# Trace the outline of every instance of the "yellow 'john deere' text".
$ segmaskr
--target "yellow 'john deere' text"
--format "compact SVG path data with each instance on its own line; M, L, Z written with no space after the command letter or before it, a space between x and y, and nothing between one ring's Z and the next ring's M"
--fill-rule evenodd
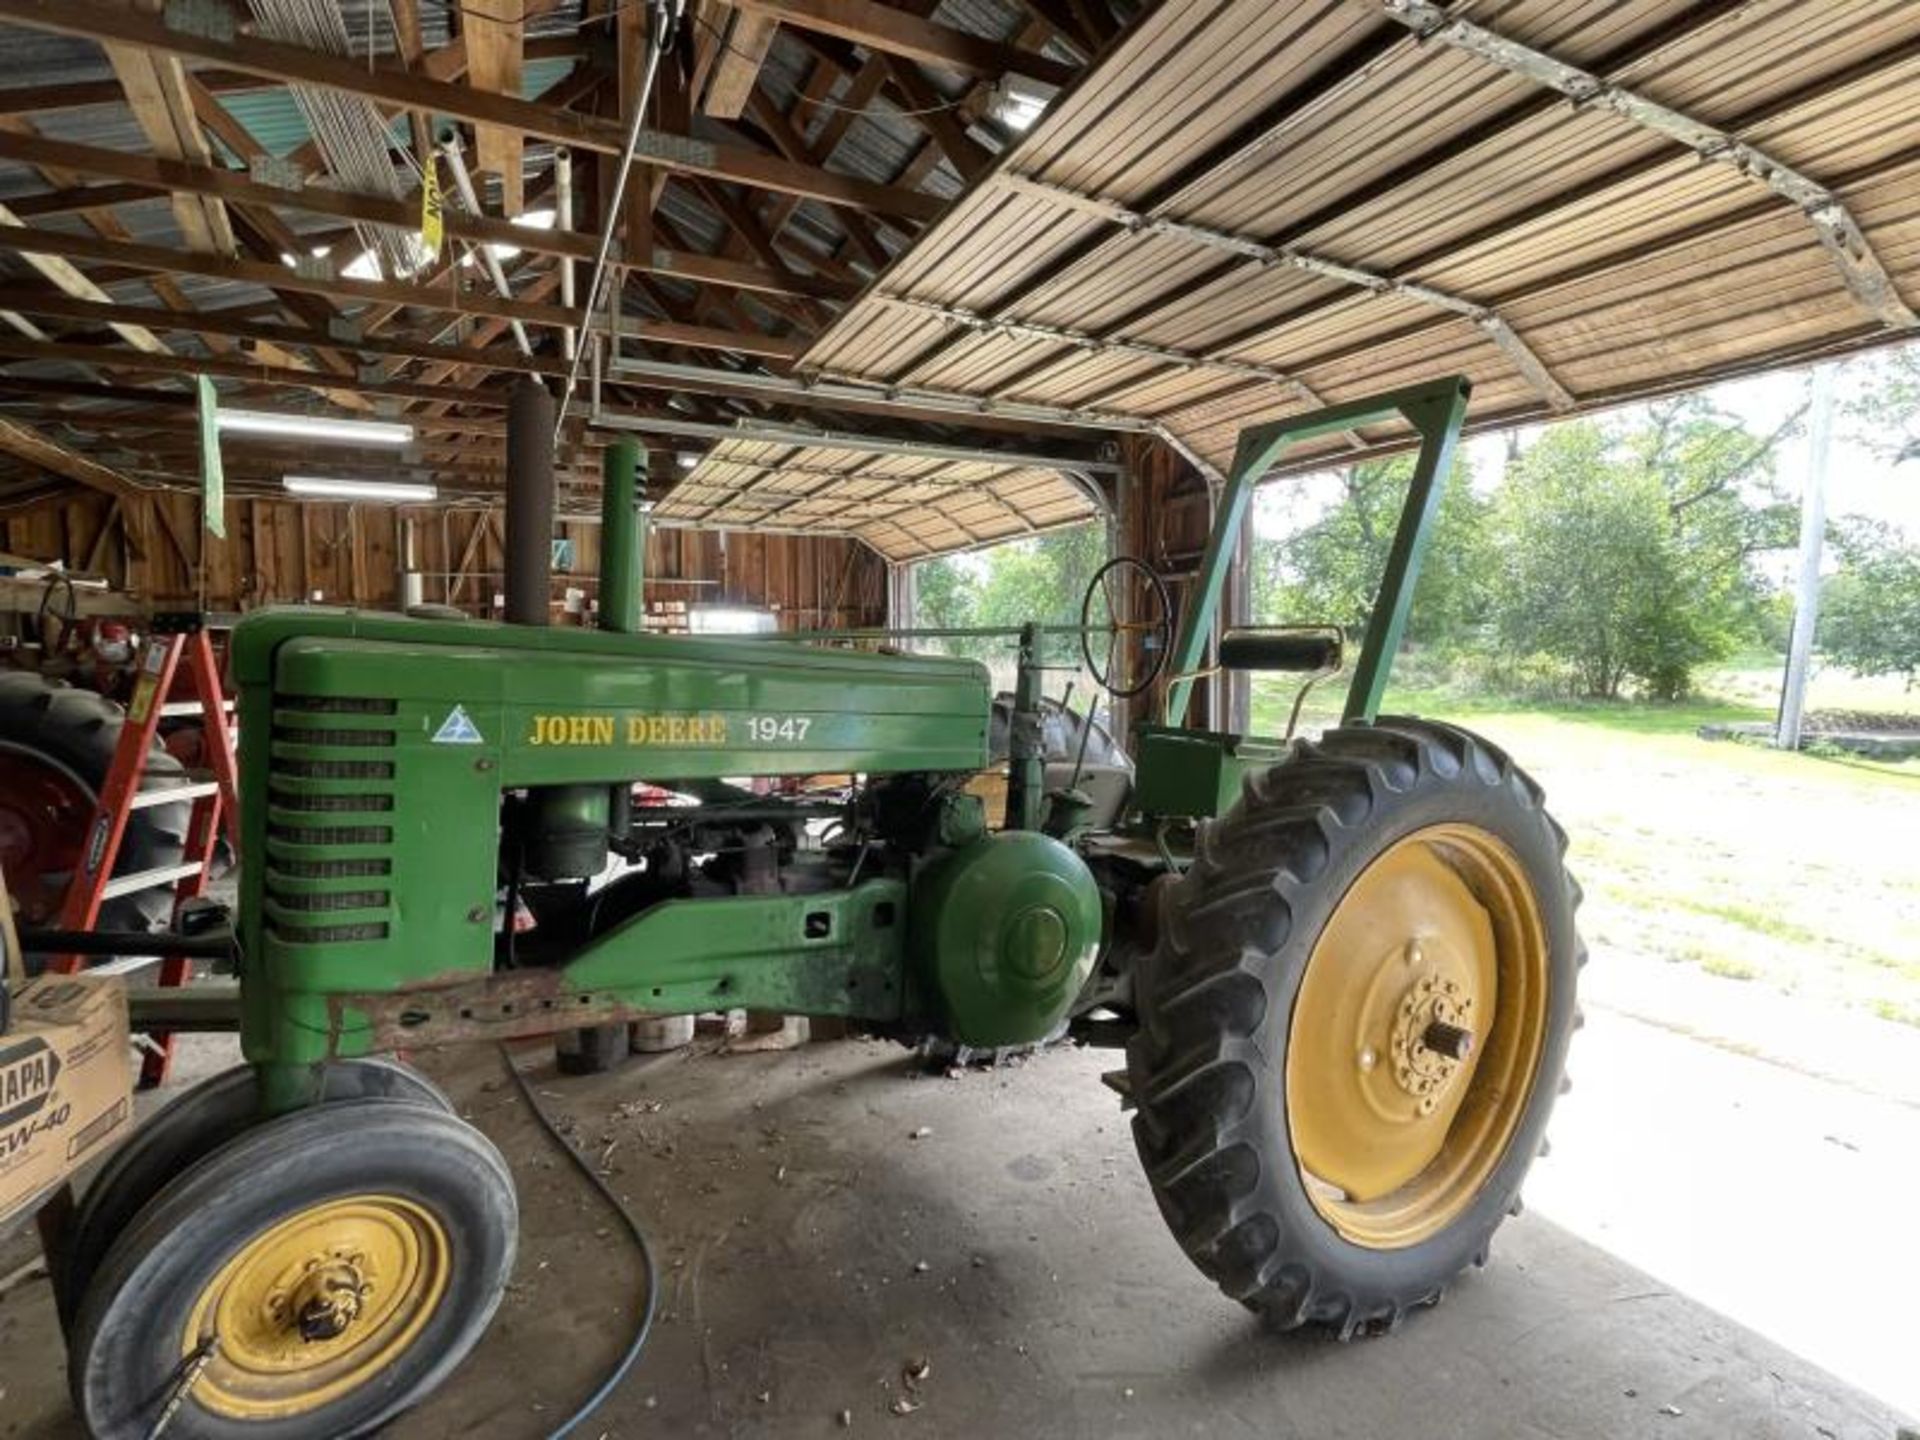
M727 718L722 715L655 714L626 716L621 726L612 715L583 715L534 715L528 744L541 747L574 746L705 746L725 744L728 736Z
M633 745L718 745L727 742L727 718L722 715L632 715L627 720L627 741Z

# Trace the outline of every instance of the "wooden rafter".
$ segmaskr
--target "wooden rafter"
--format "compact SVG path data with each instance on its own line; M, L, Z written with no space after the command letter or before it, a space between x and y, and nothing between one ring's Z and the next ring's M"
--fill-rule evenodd
M196 118L184 66L178 56L155 52L139 46L111 43L103 46L136 120L157 155L167 158L206 162L211 154ZM217 199L179 193L173 197L174 215L190 247L207 253L232 253L236 240L223 206Z
M454 38L428 49L419 0L390 0L392 46L387 58L346 57L162 17L159 0L0 0L0 21L95 39L118 55L114 76L0 90L0 162L28 168L49 186L0 217L0 251L23 255L39 275L0 276L0 307L21 334L0 330L0 393L25 397L69 427L59 448L134 485L193 486L197 455L188 379L211 375L230 404L301 407L316 393L339 409L399 411L421 431L406 469L447 477L452 504L497 486L507 377L564 375L560 332L604 333L607 321L559 304L559 260L592 263L612 171L632 115L648 10L625 0L584 0L585 24L563 36L527 38L525 23L557 0L450 0ZM699 356L727 353L763 379L786 369L947 202L918 188L942 159L969 180L990 168L993 149L967 133L983 113L982 89L1011 72L1059 85L1078 69L1039 52L1080 53L1094 42L1074 0L1053 0L1007 42L932 21L937 0L845 3L810 0L689 0L686 36L665 54L611 254L628 352L684 366L688 379L605 375L605 403L636 421L671 418L655 406L661 392L684 391L695 404L680 420L887 417L915 434L951 433L974 419L847 397L773 396ZM483 216L449 205L442 258L406 280L351 280L338 271L367 225L416 230L420 198L339 187L312 141L273 154L222 97L294 85L365 95L426 154L437 117L472 126L476 174L501 177ZM930 137L901 176L883 184L835 153L868 106L896 113ZM55 140L15 117L85 105L126 105L147 139L146 152ZM500 217L549 202L554 172L523 153L540 140L574 151L575 223L569 231L517 227ZM272 489L298 451L236 436L229 471L239 494ZM576 483L590 485L598 440L576 414L563 451ZM525 61L563 55L581 60L533 100L522 98ZM772 101L770 90L795 53L818 57L793 108ZM510 296L497 293L468 249L512 246ZM128 206L170 206L183 238L156 245ZM192 280L260 289L203 311ZM164 558L168 543L145 502L127 511ZM788 224L808 200L823 205L838 233L823 238L812 206L805 230ZM60 473L0 442L0 468ZM719 239L677 207L686 194L719 219ZM954 86L921 67L968 77L958 106L945 99ZM981 415L980 431L1019 432L1021 421ZM507 340L514 324L529 330L531 356ZM654 442L685 446L667 427Z
M199 166L10 131L0 121L0 159L60 167L75 173L126 181L148 192L183 191L220 197L272 212L274 206L351 221L411 228L418 225L418 202L317 185L288 189L258 183L240 172L209 166ZM644 259L620 255L623 264L694 281L832 299L850 299L857 287L844 281L730 262L686 250L656 249ZM592 234L516 226L501 220L449 211L444 218L448 234L473 243L490 242L591 263L598 243ZM286 249L299 245L288 231Z
M136 45L274 79L370 96L403 107L516 129L526 135L592 151L620 154L627 134L617 122L407 73L386 62L368 66L359 61L258 38L228 40L171 29L156 17L125 11L94 0L0 0L0 19L48 31ZM668 170L799 195L828 203L931 219L945 207L938 198L793 163L752 150L643 131L638 154Z
M527 0L463 0L461 7L461 33L466 42L469 85L498 94L519 95L524 71L524 35L530 7ZM476 126L476 170L500 178L503 210L509 217L519 215L523 209L522 150L520 133L510 128L485 124Z
M0 450L27 463L120 499L138 499L144 494L139 487L113 469L63 446L14 421L0 418Z
M774 17L729 5L717 5L715 18L699 21L719 36L714 46L718 53L701 101L702 111L713 118L735 120L741 118L751 97L756 93L756 82L780 22Z
M1007 74L1023 75L1052 85L1063 85L1073 78L1076 68L1024 49L948 27L873 0L734 0L735 6L820 34L832 36L867 48L970 75L998 78Z

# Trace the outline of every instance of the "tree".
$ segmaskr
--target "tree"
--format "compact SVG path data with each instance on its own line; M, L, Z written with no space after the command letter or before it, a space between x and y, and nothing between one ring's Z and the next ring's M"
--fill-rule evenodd
M1819 624L1820 648L1827 659L1864 675L1901 675L1910 689L1920 675L1920 547L1889 525L1855 517L1839 526L1837 545L1842 567L1823 584Z
M957 628L970 624L976 599L977 581L961 564L951 559L938 559L916 566L914 593L917 625L928 628Z
M1029 622L1077 623L1081 599L1092 576L1106 557L1105 527L1093 523L994 546L982 551L924 562L916 569L916 624L930 628L999 628L1013 630ZM998 659L1012 655L1007 642L991 639L949 641L944 647L951 653Z
M1895 464L1920 460L1920 345L1911 344L1853 362L1847 369L1854 395L1842 407L1856 438L1870 450Z
M987 573L978 601L975 624L1013 629L1028 623L1077 623L1081 601L1095 571L1106 558L1105 528L1091 523L996 547L986 553Z
M1800 423L1797 410L1767 435L1756 436L1701 397L1691 396L1650 407L1641 423L1626 429L1583 420L1553 427L1509 469L1495 502L1493 530L1501 556L1495 608L1500 641L1514 653L1549 657L1567 667L1583 694L1612 699L1631 681L1654 698L1673 699L1686 692L1697 667L1723 657L1754 629L1758 595L1750 557L1793 544L1793 513L1774 488L1772 465L1777 446Z
M1414 465L1412 456L1353 465L1339 473L1340 493L1333 506L1306 528L1283 540L1255 539L1253 597L1254 614L1267 623L1333 623L1356 639L1369 621L1389 549L1397 529ZM1406 638L1417 644L1445 644L1464 640L1485 618L1488 610L1486 520L1488 503L1474 492L1468 466L1460 460L1446 481L1410 612Z

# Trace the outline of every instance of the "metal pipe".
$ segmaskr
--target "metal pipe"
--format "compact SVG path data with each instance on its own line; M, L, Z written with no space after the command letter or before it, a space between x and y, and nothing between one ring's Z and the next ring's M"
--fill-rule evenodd
M541 627L549 625L555 492L552 445L554 400L543 384L528 376L521 376L510 389L506 430L505 563L506 622Z
M603 451L601 569L598 628L625 634L641 632L645 517L642 508L644 500L645 451L631 437L621 437Z
M475 187L465 164L458 133L450 133L440 142L440 148L447 161L463 205L470 215L479 216L483 214ZM483 243L475 247L499 295L510 302L514 297L512 288L498 257L489 244ZM518 347L523 355L532 356L532 346L524 326L518 320L509 322Z
M168 955L211 960L231 960L235 952L235 937L225 932L195 935L146 931L40 929L20 931L19 940L23 954L48 955L70 954L95 957Z
M687 383L721 382L730 387L820 403L845 400L912 411L936 411L960 416L981 415L1137 433L1154 433L1160 428L1149 418L969 395L963 392L865 383L844 378L809 380L665 361L619 357L617 352L608 365L609 374L616 380L628 378Z
M599 301L624 195L644 124L644 118L663 54L671 45L684 5L684 0L649 0L647 12L649 45L640 85L616 173L614 186L603 217L603 227L582 311L589 321ZM581 351L577 347L569 366L554 424L553 437L556 444L577 382Z
M1071 474L1085 472L1118 473L1123 467L1119 459L1090 459L897 439L843 431L820 430L767 422L725 424L667 418L635 417L603 412L591 417L590 423L599 428L720 440L735 439L997 465L1009 468L1027 467L1044 468ZM1102 512L1106 507L1103 496L1097 499Z
M570 233L574 225L571 151L564 146L554 150L553 166L556 202L555 232ZM563 308L572 309L575 303L575 279L572 258L563 255L559 259L560 296ZM568 326L562 330L563 355L569 362L574 358L577 335L574 327Z

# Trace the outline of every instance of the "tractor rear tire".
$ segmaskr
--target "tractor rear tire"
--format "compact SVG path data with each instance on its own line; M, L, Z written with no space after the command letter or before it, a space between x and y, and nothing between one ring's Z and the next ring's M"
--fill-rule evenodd
M1575 990L1585 953L1574 930L1578 890L1564 869L1565 835L1544 811L1540 789L1495 746L1457 727L1408 718L1336 728L1248 781L1235 808L1201 830L1193 863L1170 892L1157 946L1137 976L1140 1027L1127 1051L1136 1145L1161 1211L1181 1247L1203 1272L1275 1328L1324 1327L1342 1339L1394 1328L1411 1308L1432 1303L1468 1264L1485 1264L1493 1231L1518 1208L1521 1183L1543 1140L1578 1015Z
M122 707L93 691L49 680L31 671L0 672L0 758L28 768L60 804L60 814L45 813L45 804L10 817L0 802L0 841L11 835L19 853L5 874L9 891L31 922L54 924L70 871L47 872L44 843L33 843L32 836L45 829L77 833L73 859L84 844L92 806L108 776L125 716ZM136 810L129 817L113 872L119 876L181 863L192 805L184 801ZM163 927L170 918L174 890L164 886L103 901L95 925L98 929L149 930ZM150 751L142 791L165 789L188 783L184 768L156 739ZM25 804L25 784L8 797Z
M63 1321L70 1322L97 1268L116 1239L145 1205L177 1176L260 1122L257 1071L244 1063L193 1086L144 1121L104 1165L78 1204L54 1278L56 1301ZM384 1056L326 1062L320 1091L323 1105L372 1097L424 1103L453 1114L453 1104L439 1087L416 1071Z
M510 1171L496 1149L478 1130L436 1107L395 1100L371 1099L308 1107L249 1129L170 1183L116 1241L88 1289L69 1340L69 1384L86 1432L100 1440L138 1440L153 1433L169 1404L179 1404L164 1425L169 1440L324 1440L368 1434L434 1390L479 1341L503 1295L517 1247L517 1208Z

